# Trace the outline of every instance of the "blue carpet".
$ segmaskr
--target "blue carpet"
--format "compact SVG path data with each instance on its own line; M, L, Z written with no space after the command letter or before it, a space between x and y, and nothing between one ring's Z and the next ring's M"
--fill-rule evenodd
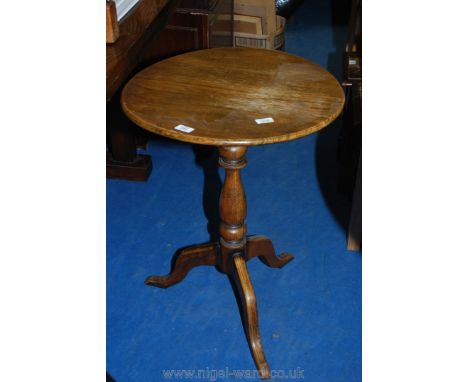
M211 160L197 161L191 145L155 137L150 143L147 151L153 158L153 173L147 183L107 180L107 371L116 382L163 381L163 370L202 370L216 380L213 370L255 370L244 334L237 304L228 278L210 267L200 267L193 270L183 282L165 290L143 285L145 278L152 274L166 274L170 269L172 254L181 247L208 241L207 216L211 214L210 197L203 199L203 190L207 187L203 165ZM328 382L361 381L361 254L346 251L344 222L339 213L347 204L336 192L336 134L340 120L320 133L292 142L250 148L248 154L249 163L242 173L248 204L248 233L270 236L278 253L287 250L295 255L295 260L282 269L268 268L257 259L250 261L248 267L257 297L261 332L265 353L271 369L287 375L301 368L305 381ZM346 35L346 25L333 25L331 4L326 1L305 1L286 28L286 51L316 61L340 78L340 61ZM216 168L208 174L216 178ZM208 187L218 187L216 179ZM253 380L247 377L228 380Z

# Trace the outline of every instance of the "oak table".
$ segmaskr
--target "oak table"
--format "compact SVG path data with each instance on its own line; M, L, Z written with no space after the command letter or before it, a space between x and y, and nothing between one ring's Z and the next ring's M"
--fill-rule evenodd
M179 253L175 260L171 273L166 276L149 276L144 283L157 287L166 288L180 282L193 267L204 265L217 266L219 270L233 277L241 298L245 331L256 366L262 378L270 378L270 370L264 354L259 332L256 299L245 262L259 256L269 267L280 268L292 260L293 256L287 252L277 256L271 240L264 236L246 236L246 201L240 170L246 166L246 154L248 146L274 143L292 140L311 134L327 126L341 113L344 102L343 90L334 77L318 65L299 57L277 51L247 48L217 48L183 54L157 63L138 73L124 88L121 99L122 108L129 118L144 129L169 138L192 143L219 146L219 163L225 170L225 177L220 199L220 241L191 247Z

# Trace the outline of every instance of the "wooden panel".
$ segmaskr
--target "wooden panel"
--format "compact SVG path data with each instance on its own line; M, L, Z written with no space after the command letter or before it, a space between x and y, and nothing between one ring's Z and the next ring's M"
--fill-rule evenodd
M361 159L360 157L358 168L355 187L353 197L351 212L348 230L348 240L347 249L353 251L358 251L361 249L362 235L362 174Z
M119 35L119 28L117 20L117 15L115 2L111 0L106 2L106 43L114 43L118 39Z
M178 5L180 0L141 0L133 11L123 19L119 26L120 32L120 37L115 43L106 46L106 80L107 100L112 96L128 77L137 64L141 62L142 55L144 50L147 45L156 34L164 28L170 16L174 11Z
M143 61L152 62L175 55L195 50L204 49L209 48L208 14L204 13L195 13L189 12L177 11L173 15L163 31L158 36L155 40L150 43L145 52Z

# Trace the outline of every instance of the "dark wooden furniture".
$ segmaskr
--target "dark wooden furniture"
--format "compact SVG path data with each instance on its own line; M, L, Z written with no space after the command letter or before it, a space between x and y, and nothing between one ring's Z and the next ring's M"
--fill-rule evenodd
M243 48L216 48L177 56L151 66L136 75L124 88L121 101L123 110L131 120L147 130L177 140L219 147L219 164L224 168L226 173L220 199L220 241L191 247L180 252L175 260L172 272L166 276L149 276L145 284L166 288L181 281L193 267L204 265L216 266L235 280L242 304L245 330L254 360L262 378L270 378L270 370L264 354L259 332L256 299L246 264L251 258L260 257L269 267L280 268L292 260L293 256L287 253L276 256L272 242L265 236L246 236L246 200L241 178L241 169L246 166L246 154L248 146L288 141L313 133L328 125L340 114L344 103L344 94L340 85L325 69L304 59L281 52ZM258 123L266 118L270 118L270 123Z
M348 229L347 245L347 249L353 251L358 251L361 249L362 241L362 171L361 158L359 158L359 162L357 171L352 204Z
M233 10L233 0L181 0L179 5L163 30L158 36L147 48L145 54L145 61L155 62L168 57L196 50L218 47L229 46L233 46L233 22L232 18ZM214 34L213 31L218 24L221 14L225 26L230 24L231 33L227 33L221 37Z
M117 17L116 6L115 2L112 0L107 0L106 3L106 43L114 43L118 39L119 35L119 29Z
M181 0L140 0L136 6L119 24L119 36L114 43L106 45L106 98L108 102L108 127L109 133L106 169L107 177L142 181L147 179L152 169L151 156L137 154L137 145L134 128L119 117L118 103L112 102L112 98L128 78L132 72L143 60L147 46L153 41L155 37L164 27Z
M342 188L352 188L352 203L348 228L347 249L355 251L361 250L362 241L362 169L361 165L362 129L362 37L361 14L361 0L352 0L348 36L344 58L344 83L346 94L346 106L344 111L343 126L340 139L340 148L339 152L342 166L342 174L341 178Z

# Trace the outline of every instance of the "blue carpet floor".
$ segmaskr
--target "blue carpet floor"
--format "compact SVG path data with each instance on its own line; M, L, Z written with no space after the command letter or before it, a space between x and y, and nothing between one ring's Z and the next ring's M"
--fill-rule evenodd
M214 370L255 370L244 334L236 300L227 277L210 267L200 267L193 270L183 282L166 290L145 286L144 280L150 274L166 274L170 269L172 254L181 247L209 241L212 228L206 223L217 203L214 192L219 186L218 172L211 157L204 158L189 145L156 137L151 141L147 150L153 159L153 173L147 183L107 180L107 371L116 382L164 381L164 370L202 370L215 381ZM295 255L295 260L282 269L268 268L257 259L250 261L248 267L257 297L261 332L265 353L271 369L287 375L300 368L306 381L322 382L361 381L361 254L346 251L344 220L340 211L345 210L346 202L336 191L336 135L340 120L320 133L292 142L250 148L248 154L248 165L242 173L248 204L248 233L270 236L278 253L287 250ZM346 35L346 25L332 23L332 8L329 1L305 1L286 28L286 51L319 63L340 78L340 61ZM229 380L252 380L232 376Z

